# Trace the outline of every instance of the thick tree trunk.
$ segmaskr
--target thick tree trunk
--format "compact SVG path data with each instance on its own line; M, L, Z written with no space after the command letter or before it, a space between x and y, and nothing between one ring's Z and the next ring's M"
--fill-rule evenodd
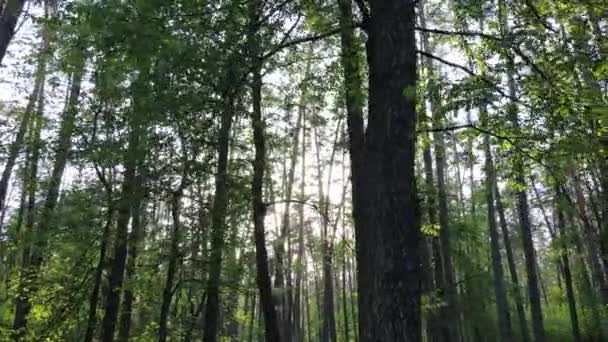
M419 251L421 241L415 179L415 132L416 128L415 97L416 81L415 2L370 0L367 54L369 69L369 112L365 146L365 170L359 195L366 200L362 209L362 231L359 237L364 243L358 265L369 272L360 275L369 279L369 283L362 283L361 295L369 297L363 300L364 318L360 328L362 341L419 341L421 336L420 296L422 291Z
M21 16L25 2L25 0L7 0L3 8L1 8L0 21L0 66L6 53L8 47L15 33L16 26L20 16Z
M342 61L344 69L351 158L354 215L357 244L360 335L361 341L419 341L421 337L420 295L422 290L419 251L421 241L414 169L416 117L415 112L416 63L415 24L415 3L395 0L385 1L371 0L370 15L365 24L368 31L367 53L369 69L369 113L367 133L364 141L362 116L360 71L357 47L353 39L351 7L348 2L340 2L341 15Z

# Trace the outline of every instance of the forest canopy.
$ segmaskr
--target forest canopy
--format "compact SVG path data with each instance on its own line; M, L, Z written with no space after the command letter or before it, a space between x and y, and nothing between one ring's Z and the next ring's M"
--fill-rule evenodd
M82 0L0 0L0 341L177 341L360 342L604 341L608 339L608 3L603 0Z

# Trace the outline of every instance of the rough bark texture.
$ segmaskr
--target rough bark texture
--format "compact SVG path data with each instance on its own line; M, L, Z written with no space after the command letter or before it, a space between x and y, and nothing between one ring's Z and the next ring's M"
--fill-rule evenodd
M367 54L369 69L369 113L368 126L365 139L363 135L361 84L357 47L353 39L351 7L348 1L340 1L341 18L342 58L345 80L349 141L355 226L357 245L359 303L359 333L361 341L419 341L421 336L420 297L422 286L419 250L421 242L415 180L414 159L416 117L415 111L416 57L414 27L415 21L414 2L391 0L371 0L370 15L365 24L368 33Z
M7 0L5 5L0 16L0 64L1 64L6 53L8 46L14 35L17 23L21 14L23 10L24 5L26 1L24 0Z

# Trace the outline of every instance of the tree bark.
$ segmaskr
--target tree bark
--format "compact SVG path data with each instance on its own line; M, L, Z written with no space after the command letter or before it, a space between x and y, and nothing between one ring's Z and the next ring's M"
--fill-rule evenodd
M285 295L290 289L282 290L285 286L289 271L285 265L291 261L285 259L285 242L289 239L290 219L290 212L293 186L298 155L299 146L299 137L305 114L308 94L308 87L312 63L310 59L307 62L303 80L301 84L301 90L296 127L293 132L293 143L289 159L289 165L287 171L287 176L285 182L285 200L279 235L279 237L275 243L276 263L275 286L280 294L278 305L279 309L277 313L281 336L285 339L290 340L290 334L288 296Z
M207 284L207 301L205 310L204 337L204 342L216 342L219 322L219 290L221 274L223 250L225 242L225 219L227 211L228 201L228 158L230 135L235 108L234 97L234 93L235 89L229 89L225 98L225 109L221 116L217 150L218 154L216 175L215 180L215 194L213 202L212 215L211 221L212 225L210 240L211 240L211 247L209 261L209 276ZM234 70L229 70L229 79L234 79Z
M263 189L264 175L266 168L266 143L261 105L262 78L261 73L261 60L259 60L259 38L254 24L259 10L259 1L252 1L250 5L250 52L253 65L252 79L252 124L255 149L254 172L252 183L252 204L254 227L254 235L256 258L256 281L260 294L260 298L264 319L266 338L267 342L277 342L281 341L275 308L275 303L272 294L272 287L269 269L266 245L264 220L266 212L266 205L263 199Z
M499 329L502 341L512 341L513 337L506 291L504 281L504 276L496 218L494 199L494 185L496 177L495 170L492 158L492 154L488 135L485 135L483 145L485 156L485 169L486 175L485 188L487 205L488 225L491 244L491 254L493 274L493 281L496 299L497 316L499 323ZM488 116L486 108L481 108L480 115L483 127L487 127Z
M7 0L4 6L4 8L0 8L2 11L0 15L0 64L1 64L6 53L8 47L15 33L16 26L20 16L21 16L25 2L25 0Z
M181 227L180 218L181 200L186 183L186 172L183 174L181 183L173 193L171 199L171 214L173 223L172 226L170 250L169 260L163 292L159 322L158 337L158 342L166 342L169 331L168 327L169 315L169 311L174 293L174 285L175 275L177 271L179 258L179 245L181 238ZM188 167L184 164L184 168Z
M123 296L117 340L119 342L127 342L129 339L132 322L133 303L135 299L135 295L132 284L128 284L135 281L136 267L137 258L139 253L139 244L143 237L144 232L143 213L143 200L144 194L142 193L144 185L143 172L144 172L140 166L139 174L136 177L136 193L131 211L131 232L129 233L127 251L127 259L125 269L125 274L127 286L125 286Z
M34 87L28 101L21 119L17 133L13 142L9 145L8 154L0 181L0 212L4 212L8 188L13 169L20 151L23 145L29 123L39 98L39 94L43 91L44 84L46 77L46 68L47 60L46 55L48 48L48 39L43 36L43 45L39 53L37 69L35 75ZM0 233L3 225L0 221Z
M71 148L71 141L74 128L75 119L78 109L79 98L82 78L84 71L84 61L80 61L72 75L68 101L65 112L63 114L59 132L59 136L56 146L55 158L50 178L47 187L46 195L43 207L41 211L39 223L36 230L36 238L31 249L30 266L26 271L28 280L31 284L29 291L30 294L38 289L36 283L39 271L44 261L47 238L46 237L51 227L52 216L58 201L61 180L68 160ZM13 329L18 330L25 329L27 325L27 316L31 310L31 306L28 294L25 294L17 300Z
M358 53L351 27L352 19L350 4L340 2L341 15L342 63L344 70L351 159L354 216L356 229L359 291L359 329L361 341L419 341L421 337L420 297L422 290L419 251L421 241L417 203L414 165L416 120L415 107L416 66L415 21L415 3L395 0L382 1L371 0L370 14L364 25L368 31L367 56L369 71L369 109L368 126L365 139L363 133L361 97L357 98L361 91L358 58L354 58Z
M136 83L140 89L134 90L134 107L128 122L130 130L128 140L128 146L124 158L125 170L121 193L121 197L117 206L117 220L114 247L114 256L110 264L109 285L105 306L105 311L102 323L102 342L114 342L114 334L119 308L124 276L128 244L128 227L131 216L132 203L136 200L139 191L136 176L137 168L145 159L145 150L143 142L146 126L140 102L145 100L142 93L146 91L148 87L144 83L148 81L145 76L139 76L143 78Z
M27 193L27 202L25 210L25 225L23 234L20 236L22 241L21 252L21 263L18 296L15 302L15 311L13 323L13 332L16 340L21 339L25 334L28 321L28 317L31 307L29 300L30 293L37 287L34 285L36 275L32 263L32 253L35 241L31 238L35 233L36 201L36 195L38 187L38 170L40 155L41 143L41 132L43 124L43 109L42 107L44 94L43 83L38 94L37 103L38 107L29 128L31 133L29 151L28 169L25 170L27 175L24 181L24 189Z
M525 190L520 190L516 192L516 199L518 216L522 239L527 275L528 294L530 302L532 322L535 342L544 342L545 338L542 309L540 299L538 272L536 265L535 249L533 241L528 198ZM526 183L525 179L524 162L521 155L515 155L514 166L515 181L523 188ZM517 95L514 74L514 64L512 59L507 60L507 71L508 85L510 98L515 99ZM505 0L500 0L499 6L501 29L503 35L507 35L509 31L507 18L508 12ZM508 109L508 115L516 135L520 129L516 103L510 102Z
M573 285L567 246L566 247L565 241L561 241L560 255L563 267L564 279L570 318L572 327L573 341L577 342L581 341L581 337L577 312L576 307L576 302ZM557 227L559 234L562 239L565 239L567 235L564 214L561 203L561 191L558 185L556 188L556 200L557 222Z
M520 332L522 341L526 342L530 341L529 331L524 308L523 299L521 294L516 265L512 247L510 235L502 201L496 178L495 177L493 186L495 194L496 205L496 209L498 213L499 221L507 258L507 263L511 279L513 295L516 306L519 322Z

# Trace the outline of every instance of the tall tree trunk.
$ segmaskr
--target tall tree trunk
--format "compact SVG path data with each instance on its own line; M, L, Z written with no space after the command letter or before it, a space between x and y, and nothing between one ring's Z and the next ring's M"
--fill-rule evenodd
M359 303L360 337L362 341L419 341L421 337L420 295L422 290L419 251L421 240L417 205L414 162L416 121L415 108L416 67L415 20L415 3L395 0L382 1L371 0L369 18L365 18L365 26L368 32L367 53L369 72L369 109L368 126L365 139L363 135L361 84L358 52L352 29L352 10L348 2L340 2L340 15L342 46L342 63L344 71L351 158L354 215L357 245Z
M349 314L348 310L347 281L347 266L346 268L348 258L346 253L342 253L342 275L341 280L342 300L343 322L344 337L344 341L346 342L350 341L350 337ZM342 228L343 232L342 239L342 243L345 247L346 243L346 227L343 218L343 223Z
M323 342L337 342L337 336L334 303L333 274L333 233L330 238L329 228L330 224L329 211L329 196L324 193L329 191L332 178L333 165L338 141L341 130L341 120L338 120L333 147L329 163L328 179L326 192L324 191L322 182L323 174L323 169L320 154L321 145L319 139L317 127L314 128L315 136L318 176L317 178L318 182L319 202L318 206L321 212L322 228L321 227L322 239L322 262L323 284L323 303L322 316L323 322L321 340Z
M365 158L365 142L363 113L364 99L362 75L362 58L359 45L355 36L352 4L351 0L338 0L340 14L339 18L341 30L341 64L343 69L345 100L347 115L348 145L350 158L351 174L352 204L353 208L352 212L355 232L356 252L356 259L361 262L357 265L358 278L357 276L358 302L358 329L356 334L366 341L371 341L369 337L372 332L368 332L372 324L368 310L372 293L371 284L371 275L367 259L369 248L374 245L366 240L366 236L363 230L364 224L363 208L365 207L363 189Z
M286 340L290 340L289 312L287 291L281 289L285 288L288 270L286 266L290 261L285 259L285 244L289 237L290 221L290 212L292 196L292 192L298 155L299 146L299 137L306 110L306 106L308 99L308 87L312 64L311 59L308 59L304 76L301 85L301 90L296 127L293 132L293 143L289 159L289 164L285 181L285 200L282 219L280 227L279 237L275 243L276 265L275 286L280 293L279 302L278 318L281 336ZM311 49L308 53L313 53Z
M256 281L260 294L260 299L264 318L266 341L271 342L277 342L281 341L275 308L274 299L272 295L272 285L269 271L264 222L266 211L266 205L263 199L263 191L264 173L266 169L266 144L264 124L261 106L261 93L262 89L261 62L259 58L259 38L254 24L259 10L259 1L252 1L250 5L250 52L253 64L252 81L252 124L255 149L254 172L252 184L252 204L254 227L254 235L256 258Z
M181 227L180 218L181 200L186 183L186 172L184 172L181 183L172 195L171 202L171 214L173 223L172 226L171 239L169 260L165 282L162 297L160 316L159 320L158 339L159 342L166 342L169 331L168 325L169 317L169 311L174 293L174 287L175 275L177 272L179 257L179 245L181 238ZM186 164L183 168L187 168Z
M444 132L437 132L434 137L435 147L435 153L438 203L439 211L439 235L445 280L444 285L441 291L446 301L446 306L442 311L442 323L444 323L442 340L449 341L458 336L457 324L458 320L458 315L456 311L456 290L455 273L452 258L451 242L448 212L447 193L445 181L445 161L446 151L444 137ZM433 104L433 122L436 127L440 127L443 121L438 108L438 102L435 100ZM432 93L431 98L440 95Z
M360 287L361 295L370 297L363 301L364 320L361 330L362 341L419 341L421 337L420 297L422 288L420 283L421 273L419 254L421 241L415 179L415 133L416 129L415 96L416 78L415 3L397 0L385 1L372 0L370 4L370 14L368 28L367 55L369 70L369 111L365 145L365 170L362 183L363 188L357 190L366 203L362 208L363 229L359 237L365 243L361 246L362 254L357 265L370 272L359 275L371 280Z
M137 258L139 253L139 246L144 234L143 212L144 208L143 202L144 172L140 167L139 173L136 177L136 193L131 211L131 231L129 234L127 245L127 259L125 269L125 282L127 285L124 289L117 339L118 342L127 342L129 339L132 322L133 303L135 299L135 295L133 287L131 283L135 281L136 267Z
M577 342L581 341L581 337L577 312L576 307L576 301L574 293L574 290L567 247L565 243L566 240L561 240L560 255L563 267L564 279L570 318L572 327L573 341ZM557 222L557 227L560 237L566 239L567 234L564 214L561 203L561 191L558 185L556 188L556 200Z
M522 239L527 275L528 294L530 302L532 322L535 342L544 342L545 338L542 309L541 307L538 274L538 270L536 266L535 248L533 241L528 198L525 190L520 190L516 192L516 199L518 216ZM526 183L523 156L515 155L514 166L515 181L524 189ZM510 98L515 99L517 96L514 75L514 63L512 59L507 60L507 73L509 93ZM508 24L508 10L506 4L506 0L499 1L499 12L502 34L507 35L509 31ZM510 102L508 109L508 116L515 132L519 132L520 128L516 103Z
M229 89L224 99L225 103L225 109L221 116L217 150L218 154L216 175L215 180L215 193L212 211L211 247L209 259L209 276L207 286L207 301L205 311L204 334L204 341L209 342L216 342L219 323L219 290L221 274L223 250L225 242L225 219L227 211L228 201L228 154L229 150L230 134L235 108L235 93L236 89ZM229 70L229 79L234 79L234 70Z
M0 7L1 11L0 16L0 64L1 64L6 53L8 46L14 35L17 23L22 13L25 2L25 0L7 0L3 8Z
M108 186L106 196L107 196L106 221L104 226L99 249L99 257L93 278L93 288L89 297L89 303L87 323L84 340L84 342L91 342L94 338L97 321L97 310L102 280L103 272L106 265L106 257L110 235L111 227L113 222L114 214L112 188Z
M8 156L5 162L5 166L0 179L0 212L4 212L5 208L6 198L12 171L24 141L29 123L33 113L40 94L43 90L44 84L46 77L46 68L47 60L46 55L48 51L48 40L46 32L43 32L43 43L38 58L38 63L35 75L34 87L28 101L21 119L17 133L13 142L9 145L8 152ZM0 221L0 233L3 225Z
M502 341L513 341L513 333L511 327L510 317L504 281L504 276L496 218L494 199L494 185L496 176L493 162L491 149L489 140L489 136L486 135L483 142L485 155L485 168L486 176L485 187L487 204L489 233L491 242L491 254L493 274L493 280L496 299L497 316L499 321L499 328ZM482 122L482 126L487 128L488 115L486 108L481 108L480 115Z
M29 295L36 290L35 284L45 256L46 242L46 236L50 228L51 219L58 200L61 181L63 174L71 149L71 142L75 118L78 108L81 82L84 70L84 60L74 67L76 68L72 75L67 106L63 114L59 132L59 137L55 147L56 150L54 162L50 178L48 182L46 195L39 222L36 231L36 238L31 250L31 257L30 266L24 271L28 273L26 276L31 285L29 291L17 299L13 329L18 330L25 329L27 325L27 316L31 309L31 305L29 301Z
M302 283L303 285L304 270L306 263L305 256L305 232L304 203L299 204L298 213L299 218L298 227L297 263L296 268L295 295L294 320L294 340L297 342L304 342L304 318L303 314L305 297L303 299ZM303 201L305 197L306 175L306 114L304 111L302 121L302 131L301 154L300 197Z
M524 308L523 299L521 294L516 265L511 242L510 234L502 201L496 178L495 176L493 186L495 194L496 205L496 209L498 213L499 221L507 258L507 262L511 279L511 286L518 316L521 338L523 342L527 342L530 341L529 331Z
M137 200L139 189L136 174L138 167L145 159L144 135L146 130L146 126L141 102L146 100L142 97L148 95L143 93L148 88L145 84L147 77L140 75L141 79L137 81L138 91L134 91L134 107L128 122L130 130L128 138L128 146L124 158L125 170L120 199L117 206L117 219L114 246L114 256L110 263L109 287L105 304L105 311L102 323L102 342L114 342L114 334L117 320L124 277L128 243L128 228L133 202Z
M21 265L18 296L15 302L15 311L13 324L14 336L17 341L24 336L27 324L27 317L31 309L29 301L29 294L35 288L34 284L35 276L33 272L31 261L32 253L34 242L31 237L35 235L36 197L38 186L38 169L40 156L41 142L41 132L43 124L43 109L42 107L44 95L43 85L42 84L36 100L38 107L29 128L30 134L28 169L25 170L26 176L23 189L27 192L27 203L25 209L25 228L20 237L22 242L21 251Z
M577 211L579 217L582 223L583 229L583 233L586 243L588 257L592 273L592 277L596 290L599 294L601 299L604 304L608 304L608 282L606 279L606 274L600 250L600 239L588 216L585 196L581 187L579 179L572 170L573 186L575 191Z
M437 200L433 172L432 162L431 143L429 134L426 131L423 138L425 143L423 151L423 158L425 179L426 205L429 226L434 229L438 226L437 217ZM432 248L433 268L434 276L429 269L427 277L434 281L435 288L445 292L446 286L446 279L442 254L440 238L434 235L431 239ZM441 341L450 336L449 325L451 323L441 316L440 310L434 310L429 318L429 333L432 341ZM432 61L428 58L424 58L423 63L427 77L431 77L433 70ZM428 33L422 33L422 45L425 52L430 53L430 45L428 37ZM426 17L425 13L424 2L422 2L419 13L420 23L422 27L426 27ZM425 131L428 127L429 118L425 110L420 115L421 125Z

